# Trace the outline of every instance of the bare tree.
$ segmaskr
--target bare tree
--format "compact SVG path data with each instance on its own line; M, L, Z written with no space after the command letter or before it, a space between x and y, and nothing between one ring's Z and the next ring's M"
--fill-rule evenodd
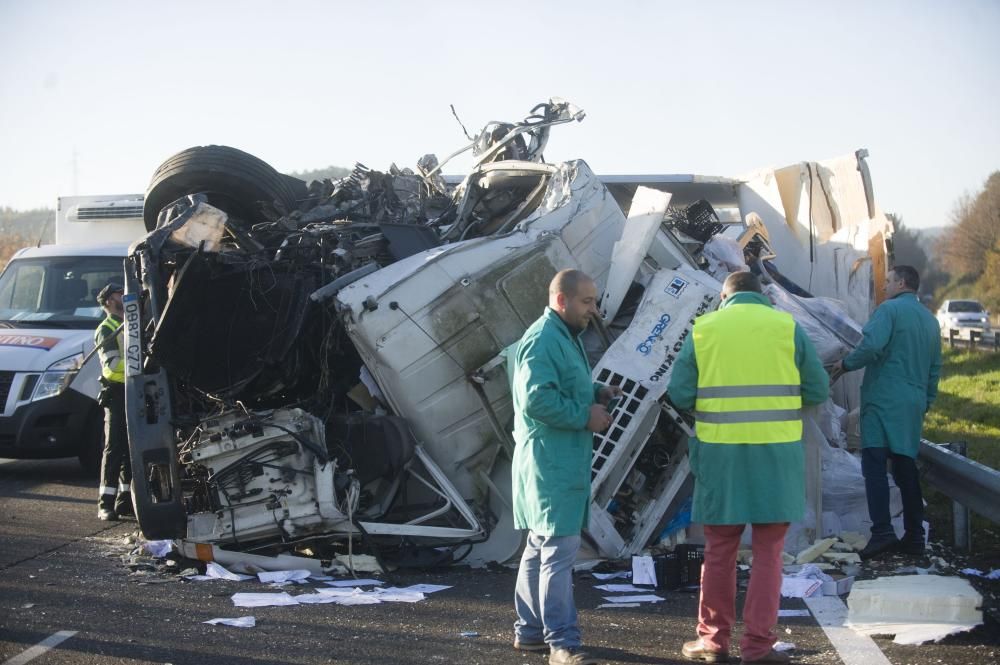
M959 198L951 215L951 225L940 242L939 249L944 265L949 272L957 276L976 276L984 274L987 256L1000 241L1000 170L990 175L981 191L974 198L967 194Z

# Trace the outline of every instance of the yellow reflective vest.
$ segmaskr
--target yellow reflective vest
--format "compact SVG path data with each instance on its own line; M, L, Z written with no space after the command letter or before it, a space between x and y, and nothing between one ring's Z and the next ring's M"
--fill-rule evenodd
M696 319L692 332L694 349L699 369L695 407L696 435L702 443L737 444L765 444L800 441L802 437L801 406L801 379L795 356L795 322L790 314L754 304L734 304ZM749 346L753 353L748 353L748 338L760 342Z
M94 340L101 361L102 375L105 380L114 383L124 383L125 377L125 369L123 343L123 334L113 335L121 324L121 321L108 314L95 331Z

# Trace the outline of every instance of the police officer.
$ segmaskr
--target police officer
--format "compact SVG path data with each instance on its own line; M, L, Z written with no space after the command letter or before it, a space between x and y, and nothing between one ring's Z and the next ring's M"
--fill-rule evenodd
M134 514L130 490L131 477L125 411L123 336L119 330L122 323L124 311L122 299L123 288L119 285L112 283L104 287L97 296L97 300L107 315L95 331L94 342L99 354L102 371L102 388L98 400L105 410L105 434L98 505L98 520L113 521L120 517Z

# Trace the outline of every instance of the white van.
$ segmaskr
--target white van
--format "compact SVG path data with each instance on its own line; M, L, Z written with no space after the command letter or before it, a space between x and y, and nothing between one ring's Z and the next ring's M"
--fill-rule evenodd
M93 348L93 331L105 316L95 296L108 282L123 283L123 263L130 243L145 233L142 217L142 195L60 197L56 223L56 244L18 250L0 275L0 458L47 458L77 456L86 469L96 470L100 465L103 436L103 411L95 402L99 387L100 366Z

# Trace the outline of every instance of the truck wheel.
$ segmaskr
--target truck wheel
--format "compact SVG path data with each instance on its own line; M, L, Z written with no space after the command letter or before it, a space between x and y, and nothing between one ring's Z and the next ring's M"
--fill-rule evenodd
M96 479L99 475L102 461L104 444L104 426L103 409L97 408L88 419L84 432L84 440L78 455L78 459L85 472Z
M295 210L298 204L296 192L303 189L293 185L293 178L279 173L269 165L256 157L232 147L211 145L188 148L170 157L157 168L151 179L145 195L143 215L146 229L151 231L155 228L160 211L169 204L184 196L201 192L207 195L209 203L251 224L270 220L262 211L264 207L272 207L280 216Z

